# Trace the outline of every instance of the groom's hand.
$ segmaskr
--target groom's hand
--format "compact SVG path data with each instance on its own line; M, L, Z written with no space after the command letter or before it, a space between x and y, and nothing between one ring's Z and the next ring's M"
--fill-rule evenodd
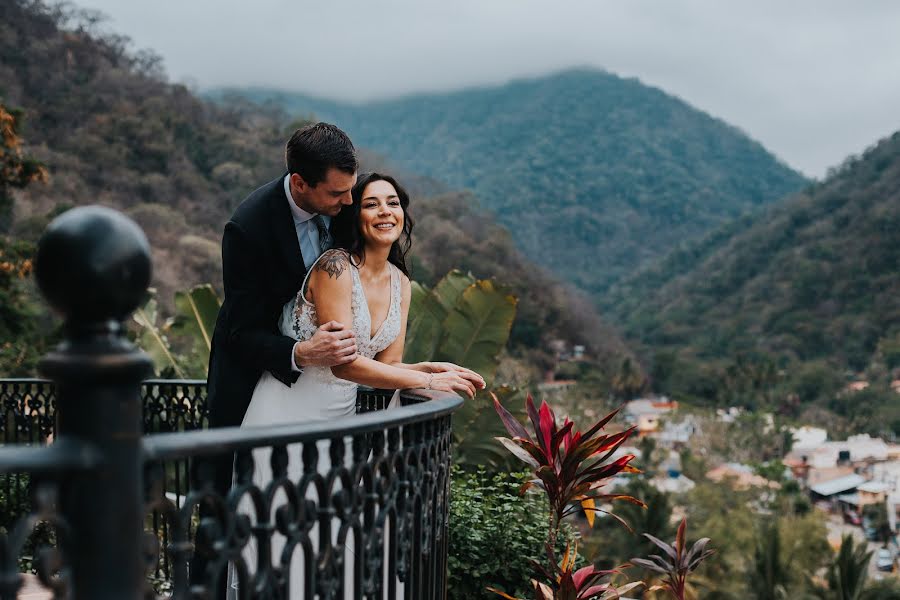
M319 327L313 337L306 341L295 344L295 361L298 366L321 366L330 367L351 362L357 358L357 350L354 333L342 324L336 321L331 321Z

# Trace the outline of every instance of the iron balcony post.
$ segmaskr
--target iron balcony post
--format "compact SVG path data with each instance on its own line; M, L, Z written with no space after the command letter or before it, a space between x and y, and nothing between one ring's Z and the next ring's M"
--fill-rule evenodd
M59 438L82 440L92 446L102 458L99 468L73 475L60 495L60 511L71 526L71 540L77 550L69 555L74 600L137 600L144 597L143 478L141 447L142 424L141 381L151 374L151 361L125 337L123 322L142 301L151 277L150 248L145 236L135 223L113 210L95 206L72 209L52 222L40 241L36 259L36 279L46 299L65 318L65 340L39 363L41 372L56 383Z

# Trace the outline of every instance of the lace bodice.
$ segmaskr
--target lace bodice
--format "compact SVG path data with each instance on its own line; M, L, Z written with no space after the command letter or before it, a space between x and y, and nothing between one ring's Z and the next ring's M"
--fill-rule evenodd
M392 343L400 333L401 319L401 282L399 269L390 263L391 277L391 297L387 316L377 331L372 335L372 321L358 269L351 260L349 269L352 279L351 304L353 319L352 327L356 338L358 354L369 358L373 358ZM301 288L296 297L284 306L280 323L281 334L293 337L299 341L305 341L313 336L319 325L315 305L305 299L308 279L317 262L331 253L347 251L335 249L325 252L310 268ZM322 368L330 375L330 369ZM349 382L343 382L356 386Z

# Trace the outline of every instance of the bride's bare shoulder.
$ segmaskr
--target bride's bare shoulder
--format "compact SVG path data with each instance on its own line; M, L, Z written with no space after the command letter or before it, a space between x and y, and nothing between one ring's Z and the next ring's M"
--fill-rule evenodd
M314 266L314 272L320 277L326 274L328 279L338 279L352 267L349 253L341 249L331 249L324 252Z

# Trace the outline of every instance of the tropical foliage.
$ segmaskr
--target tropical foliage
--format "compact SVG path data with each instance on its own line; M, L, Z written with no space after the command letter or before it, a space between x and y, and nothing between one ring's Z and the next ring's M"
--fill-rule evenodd
M221 302L209 284L204 284L187 291L176 292L176 315L160 322L157 300L153 295L154 289L144 305L138 308L133 315L134 322L138 325L137 342L152 358L158 374L180 378L206 378L212 335Z
M533 561L540 560L543 554L541 550L546 537L548 505L545 498L536 494L519 494L519 488L528 478L528 474L519 472L490 475L482 469L476 472L466 472L454 467L451 476L449 534L449 575L448 595L450 600L486 600L497 597L486 590L490 586L515 596L524 596L531 591L530 579L533 575ZM558 553L576 539L576 532L564 523L557 548Z
M413 284L410 312L404 356L406 362L437 361L455 362L477 371L490 387L499 362L499 355L506 345L516 312L517 299L507 289L490 280L477 280L472 276L453 269L431 289L417 283Z
M505 349L516 313L517 301L508 289L490 280L481 280L457 270L450 270L432 289L413 281L404 358L406 362L447 361L465 366L479 372L490 388L499 364L501 352ZM466 402L454 416L453 427L455 462L471 468L481 465L500 469L510 465L506 454L493 438L503 432L493 413L491 401L486 393ZM519 391L501 385L496 391L507 398L517 397Z
M861 600L864 596L864 591L868 575L868 568L873 552L868 550L866 542L854 542L852 535L844 535L837 555L827 569L826 578L828 586L826 590L821 590L818 595L824 600Z
M640 558L632 558L631 562L661 576L662 583L648 588L652 591L659 589L665 590L676 600L685 600L687 588L687 577L707 558L712 554L713 550L706 548L710 538L700 538L688 551L686 539L686 519L682 519L678 528L674 544L670 545L649 534L643 534L649 541L662 550L665 555L655 554L650 555L648 559Z
M603 598L612 598L636 586L629 584L618 589L608 582L601 583L601 579L620 571L615 570L599 571L592 566L576 570L574 556L567 547L561 560L557 559L556 548L560 529L566 516L583 513L592 527L597 512L618 518L601 504L622 501L643 505L639 500L625 495L604 493L612 477L620 473L639 472L630 463L635 457L629 454L613 459L614 454L635 429L631 428L617 433L603 434L604 428L618 412L612 412L581 433L567 417L560 427L552 409L544 400L539 410L529 394L525 400L526 410L534 431L533 437L494 395L495 409L511 438L499 437L499 441L517 458L530 467L532 477L521 488L522 495L532 488L543 490L549 504L549 518L546 543L547 565L534 562L536 577L532 582L536 598L549 600ZM492 590L502 596L512 598L499 590Z
M547 553L552 566L549 570L538 564L534 565L544 581L534 581L534 600L619 600L623 594L642 585L642 582L634 582L618 586L602 580L619 572L617 570L601 571L590 565L576 569L577 548L566 546L561 564L556 564L554 553ZM488 588L498 595L509 600L520 600L499 590Z

